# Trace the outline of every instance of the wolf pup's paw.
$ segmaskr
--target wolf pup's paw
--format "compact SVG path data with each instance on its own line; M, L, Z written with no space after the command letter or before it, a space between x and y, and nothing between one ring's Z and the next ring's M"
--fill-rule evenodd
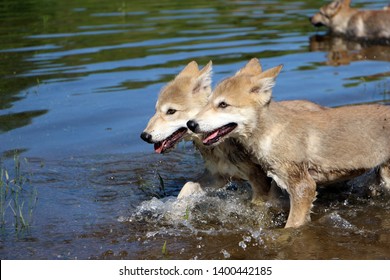
M176 198L181 199L190 196L194 194L203 194L204 192L199 183L191 182L187 182L183 187L178 195L178 197Z

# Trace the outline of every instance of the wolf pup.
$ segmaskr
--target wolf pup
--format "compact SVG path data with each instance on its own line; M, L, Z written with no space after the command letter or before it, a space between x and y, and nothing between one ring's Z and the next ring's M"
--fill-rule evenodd
M163 88L159 95L156 105L156 112L141 135L141 138L146 142L154 144L155 151L158 153L165 153L171 150L180 140L193 141L196 147L200 152L205 162L205 172L198 178L197 182L187 182L179 193L178 198L182 198L197 192L201 192L206 188L224 187L229 180L236 179L249 180L253 192L252 201L265 200L270 187L270 182L260 165L251 160L251 156L242 146L239 142L234 139L227 141L222 145L210 148L203 145L201 139L195 134L188 130L186 123L204 108L212 91L211 84L212 63L210 61L200 72L196 62L192 61L169 83Z
M373 40L386 39L390 39L390 9L384 8L383 10L361 11L350 7L350 0L336 0L320 8L320 12L311 17L310 21L315 26L325 26L329 28L332 33L343 35L352 38Z
M298 227L310 221L310 211L316 196L316 185L329 183L354 177L378 166L383 184L390 189L390 108L383 105L369 105L351 106L313 111L306 110L296 111L271 100L273 87L282 65L257 74L236 75L221 82L214 91L207 106L192 120L186 124L193 131L203 135L203 143L207 146L214 145L232 137L239 139L246 149L250 150L258 162L279 187L288 191L290 199L290 211L285 227Z
M270 186L270 181L259 164L255 163L251 156L238 141L232 138L215 147L206 147L198 136L187 129L186 123L190 120L206 106L211 92L211 79L212 63L207 64L203 69L199 71L197 63L192 61L169 83L164 87L159 95L156 105L156 112L141 135L142 140L154 144L156 153L165 153L171 150L180 140L193 141L205 161L205 171L196 182L187 182L179 193L178 198L182 198L208 187L223 187L230 179L241 179L249 181L253 189L252 202L267 200ZM289 101L283 103L294 110L322 110L322 106L306 101ZM262 70L261 66L257 60L253 60L240 70L241 75L248 72L260 74Z

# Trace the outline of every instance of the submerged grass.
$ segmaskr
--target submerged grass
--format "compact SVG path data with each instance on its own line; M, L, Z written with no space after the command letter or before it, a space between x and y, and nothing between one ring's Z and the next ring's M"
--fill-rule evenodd
M165 183L164 180L159 172L157 170L157 175L159 183L158 187L157 187L150 181L145 181L141 180L141 182L139 186L139 189L147 195L151 197L155 197L159 199L166 197L167 195L165 187Z
M38 197L36 188L29 186L30 178L29 180L30 174L25 174L22 170L22 163L16 153L13 159L13 165L12 174L0 159L0 227L3 231L7 228L13 228L16 233L20 233L30 228L32 222L34 209L35 209ZM27 164L27 159L25 159L25 163Z
M167 246L167 241L164 241L164 243L162 247L162 253L165 257L168 253Z

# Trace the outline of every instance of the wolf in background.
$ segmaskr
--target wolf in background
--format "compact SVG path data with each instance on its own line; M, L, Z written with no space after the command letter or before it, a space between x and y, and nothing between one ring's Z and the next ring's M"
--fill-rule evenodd
M320 11L310 18L311 23L315 26L325 26L329 28L332 33L339 35L344 35L350 38L373 40L390 39L390 11L389 7L390 5L382 10L360 10L350 7L351 0L336 0L320 8Z

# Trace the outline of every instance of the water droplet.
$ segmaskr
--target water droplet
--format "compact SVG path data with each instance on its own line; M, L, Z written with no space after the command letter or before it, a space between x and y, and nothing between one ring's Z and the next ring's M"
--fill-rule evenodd
M239 246L245 250L247 247L246 243L244 241L240 241L239 244Z
M222 249L221 252L223 255L225 259L232 257L231 256L229 252L224 249Z

